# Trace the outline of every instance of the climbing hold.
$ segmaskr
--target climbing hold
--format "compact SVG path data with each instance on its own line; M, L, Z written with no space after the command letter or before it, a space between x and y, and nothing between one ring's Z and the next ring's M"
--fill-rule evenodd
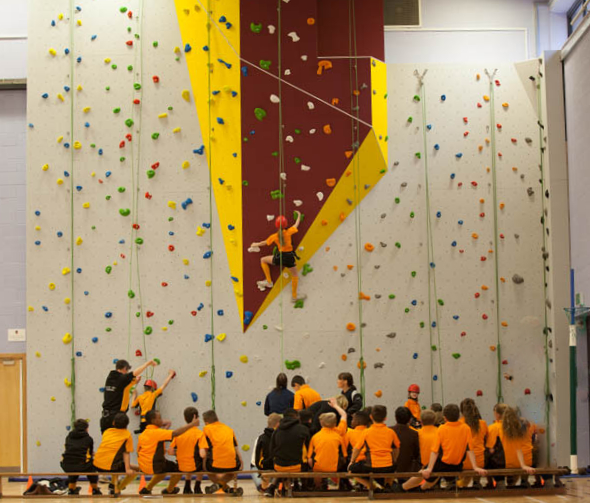
M356 325L353 323L351 322L347 324L346 327L348 331L354 331L356 329Z
M364 247L366 251L370 252L374 251L375 247L370 243L366 243Z
M267 112L264 109L260 108L255 108L254 112L255 116L259 121L263 121L266 116L267 116Z
M191 398L194 404L195 403L198 401L198 397L197 393L193 392L191 392Z
M150 326L146 326L148 327L145 327L144 332L145 335L149 335L152 334L153 330L154 329Z
M223 342L226 338L226 333L221 333L217 335L216 339L221 342L222 340Z
M528 388L527 387L524 391L525 396L526 395L530 395L531 394L531 390Z
M381 390L378 390L373 394L378 398L382 397L382 393L383 394Z
M225 375L227 379L228 378L231 378L233 376L233 372L231 371L226 371Z
M183 99L188 102L189 100L190 102L190 94L189 90L185 89L184 89L181 94Z
M516 284L521 284L524 282L524 278L521 276L517 274L514 274L512 277L512 281Z
M454 359L459 359L461 356L461 354L459 353L453 353L452 356Z
M127 208L128 209L120 209L119 212L122 215L120 216L125 216L125 217L130 215L131 210Z
M258 34L261 33L262 27L262 23L257 24L253 22L251 22L250 27L251 31Z
M272 63L273 62L269 60L265 60L261 59L259 62L260 67L265 70L269 70Z
M69 344L72 340L72 335L69 333L67 333L63 336L62 341L65 344Z

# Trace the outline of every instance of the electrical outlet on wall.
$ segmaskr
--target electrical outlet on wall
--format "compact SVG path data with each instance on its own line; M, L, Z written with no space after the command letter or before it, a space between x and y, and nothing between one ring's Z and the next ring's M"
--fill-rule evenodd
M25 342L26 340L26 333L25 329L8 329L8 341L11 342Z

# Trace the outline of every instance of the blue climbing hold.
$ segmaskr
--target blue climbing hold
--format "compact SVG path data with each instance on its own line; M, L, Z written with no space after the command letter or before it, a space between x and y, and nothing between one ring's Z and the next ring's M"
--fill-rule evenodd
M110 312L106 312L105 315L106 318L111 318L112 316L112 312L108 311Z
M253 313L250 311L245 311L244 316L244 322L243 320L244 325L249 325L251 322L253 318Z
M67 56L70 52L69 48L65 48L64 51Z
M69 177L70 175L68 171L64 171L64 175L65 177Z
M64 148L69 149L70 145L70 144L66 142L65 144L64 142Z
M96 40L97 36L98 35L92 35L91 37L91 41L92 41Z
M456 176L455 173L451 173L450 177L453 181L454 180Z
M188 280L189 278L189 276L185 274L184 277L185 280Z
M241 72L244 77L247 77L248 75L248 67L246 66L242 66L241 68Z
M82 357L82 355L83 355L81 351L77 351L76 354L77 357Z
M436 267L434 262L432 262L429 264L431 268L435 268Z
M36 216L40 216L41 212L38 210L36 210L35 213Z
M191 198L187 198L186 200L181 203L183 210L186 210L189 205L193 204L193 200Z
M433 380L436 381L438 380L438 376L437 375L433 375Z
M455 241L454 241L450 244L454 247L458 246L457 245L457 242Z
M415 306L417 305L417 300L412 300L411 303L414 307Z
M204 338L204 339L206 343L211 341L213 338L214 337L210 334L206 334Z
M88 291L84 291L84 295L87 296L89 295L89 292Z
M441 101L446 101L446 95L442 94L444 95L441 95Z
M195 149L194 148L193 153L200 155L203 155L204 151L204 145L203 145L197 149Z
M101 147L98 151L98 154L102 156L103 154L103 150Z
M442 214L439 210L436 214L437 219L438 218L441 218Z
M201 302L197 308L198 311L202 310L204 308L204 304L202 303Z
M459 159L462 158L463 154L461 153L458 153L455 155L457 159L458 157Z
M105 174L105 178L106 176L107 178L111 176L112 172L111 171L107 171Z
M47 99L49 97L48 93L44 93L43 95L42 93L42 98Z
M119 242L119 244L125 244L125 240L123 239L122 238Z
M41 246L41 241L37 240L36 242L35 240L35 245L39 246L40 244Z
M440 150L440 145L438 144L436 144L435 143L434 148L436 151Z
M48 312L49 310L47 306L42 306L43 311Z
M64 86L64 88L65 92L69 92L70 91L70 87L68 86Z
M225 180L221 178L218 178L218 181L220 185L223 185L225 182Z
M76 61L78 62L76 63L81 63L82 59L82 58L83 57L79 56Z
M236 97L238 94L236 91L231 91L232 97Z
M76 271L78 274L82 272L82 268L77 268Z
M203 51L209 51L209 47L206 45L202 47Z
M456 320L460 319L459 318L459 316L457 315L453 315L453 319Z
M198 397L197 393L193 392L191 392L191 398L194 404L195 403L198 401Z
M77 187L76 185L76 189L78 192L82 190L83 187L78 185Z
M231 378L233 376L233 372L231 371L226 371L225 375L227 379L228 378Z
M51 22L51 26L54 27L56 26L56 24L55 20L52 20Z
M98 341L98 337L93 337L92 340L93 343L97 343Z
M217 117L219 118L216 118L217 123L221 125L224 125L225 123L223 119L224 118Z
M262 402L261 401L257 401L256 404L257 406L261 406L262 404Z
M238 281L239 283L239 279L237 277L231 276L230 277L230 278L232 281L237 283Z
M221 309L217 311L217 313L219 316L223 316L224 315L224 311Z
M228 226L228 230L233 231L235 228L236 227L230 224Z
M433 327L431 328L436 328L436 321L433 321L431 325Z
M228 22L225 23L226 29L230 29L232 27L232 23Z
M209 259L212 255L212 251L208 251L203 255L203 259Z
M426 127L429 132L432 128L432 125L430 124L429 123Z
M209 223L202 223L202 226L205 228L209 229L211 226L211 224Z
M463 220L459 220L458 223L459 225L463 225L464 221L463 223Z
M102 393L106 392L105 391L105 389L106 388L103 387L99 388L99 392Z
M223 14L219 19L219 23L224 23L228 20L227 19Z
M413 359L417 359L418 357L418 353L414 353L413 355Z
M63 236L63 232L62 231L58 231L57 233L57 237L61 238Z
M169 231L169 235L172 236L174 235L174 232L173 231Z
M218 62L226 66L227 69L231 69L232 65L219 58L218 57Z
M184 50L185 52L186 53L190 52L192 49L191 45L187 43L185 46Z
M212 91L212 95L214 95L214 96L220 93L222 91L217 90L213 90L215 91Z

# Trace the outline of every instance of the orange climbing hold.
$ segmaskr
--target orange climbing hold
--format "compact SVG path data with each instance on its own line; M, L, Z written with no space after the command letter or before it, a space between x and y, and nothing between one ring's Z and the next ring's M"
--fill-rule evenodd
M318 62L318 66L317 75L322 75L323 71L327 70L332 68L332 64L330 61L326 60L322 60Z
M348 358L346 354L342 354L341 357L342 361L347 361L347 357Z
M360 95L360 91L358 90L353 90L353 94L354 96L358 96Z
M478 149L480 152L483 150L483 146L481 145L480 146L479 144Z
M370 301L371 299L371 297L367 295L362 292L359 292L359 299L361 300L365 300Z
M322 220L321 223L322 226L326 226L328 223L328 221L326 220Z
M513 172L517 172L518 170L518 168L517 167L513 167L512 170Z
M473 239L478 239L479 235L477 233L473 233L472 236Z
M378 390L373 394L378 398L382 397L382 391L380 390Z
M352 151L345 151L345 155L347 159L350 159L352 157L354 152Z
M330 135L332 132L331 126L328 124L323 126L323 131L326 135Z
M504 209L505 205L505 203L501 202L499 206L500 209Z
M311 26L315 24L315 19L311 17L307 19L307 23L310 27Z
M480 198L479 202L482 204L485 203L485 199L484 198Z
M326 253L327 252L330 251L330 247L328 246L326 247L325 248Z
M341 222L343 222L346 218L346 217L345 213L341 212L339 217Z
M493 352L497 351L496 350L496 346L490 346L489 349Z
M504 321L502 322L501 323L502 327L507 327L508 325L508 323Z
M338 266L333 266L333 270L336 271L338 270Z
M351 175L352 173L352 171L348 170L345 172L345 176L347 176L347 177Z
M352 270L354 266L349 264L350 265L347 265L348 270Z
M326 179L326 183L328 187L334 187L336 183L336 179L334 178L328 178L330 179Z
M481 289L484 291L486 291L490 288L486 285L482 285Z
M363 369L366 369L367 364L365 364L367 363L363 361ZM357 366L360 370L361 366L361 364L360 360L357 364Z
M347 324L346 327L348 331L354 331L356 329L356 325L355 324L350 322L350 323Z
M338 105L339 103L339 98L332 98L331 102L333 106Z
M374 251L375 246L370 243L366 243L364 247L366 251L370 252Z

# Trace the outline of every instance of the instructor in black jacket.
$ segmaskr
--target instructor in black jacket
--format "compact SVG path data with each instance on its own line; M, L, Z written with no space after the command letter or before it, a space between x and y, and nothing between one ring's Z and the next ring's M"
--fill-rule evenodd
M344 372L338 375L337 386L342 390L341 394L345 396L348 402L348 406L345 410L347 414L348 426L350 427L352 420L354 414L363 408L363 398L361 394L354 385L352 373Z

